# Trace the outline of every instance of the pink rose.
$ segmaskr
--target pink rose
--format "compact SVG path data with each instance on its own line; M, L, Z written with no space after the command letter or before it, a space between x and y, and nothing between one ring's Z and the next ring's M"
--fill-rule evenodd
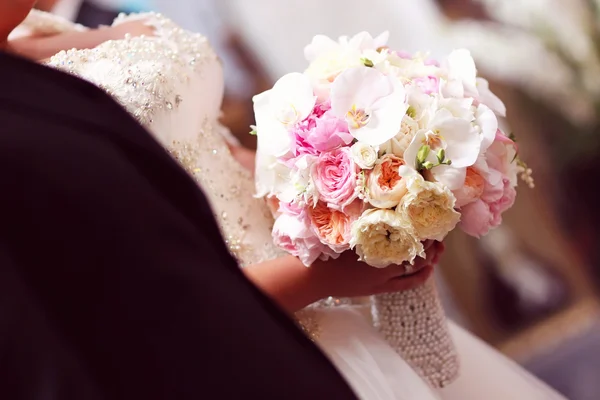
M299 258L304 265L309 266L319 258L325 260L330 256L335 258L337 254L323 244L312 229L308 216L304 213L297 215L282 213L276 220L273 228L272 235L275 243L278 247L292 255Z
M439 78L432 76L428 76L424 77L413 79L413 83L422 91L426 94L435 94L439 93Z
M359 170L352 158L350 150L347 146L330 152L320 154L313 172L313 179L320 196L320 200L324 202L331 208L341 210L347 205L351 203L357 196L357 174Z
M475 237L480 237L488 233L490 229L494 228L500 225L502 221L502 214L513 205L516 197L516 190L508 178L503 177L501 191L496 187L490 186L485 189L482 198L472 203L466 205L460 209L461 214L461 220L459 226L468 234Z
M291 131L292 139L292 151L294 156L298 156L304 154L316 155L321 152L329 151L347 145L352 142L353 138L349 131L347 122L334 116L330 109L330 103L324 103L316 105L310 116L297 124Z

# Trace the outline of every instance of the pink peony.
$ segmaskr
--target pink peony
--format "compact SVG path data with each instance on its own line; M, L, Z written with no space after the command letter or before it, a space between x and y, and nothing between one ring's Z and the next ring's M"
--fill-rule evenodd
M310 116L297 124L291 131L292 139L292 152L294 156L299 156L305 154L316 155L321 152L326 152L350 144L354 138L349 132L347 122L334 116L330 109L329 102L316 105Z
M321 242L313 230L309 219L305 212L298 215L283 213L276 219L273 229L272 234L275 243L278 247L292 255L299 258L304 265L309 266L319 258L325 260L330 256L336 257L336 253Z
M487 183L482 198L472 203L466 205L460 209L462 215L461 220L459 225L463 231L470 235L478 238L488 233L490 229L494 228L500 225L502 221L502 213L509 209L514 203L516 195L516 190L508 178L503 177L501 181L501 189L497 186L492 186Z
M313 177L315 185L320 195L320 200L327 203L328 207L342 211L344 207L352 202L357 196L357 174L359 170L352 158L350 149L347 146L330 152L320 154L313 172Z
M435 94L439 93L439 78L432 76L424 76L426 77L421 77L413 79L413 83L424 93L429 95L430 94Z

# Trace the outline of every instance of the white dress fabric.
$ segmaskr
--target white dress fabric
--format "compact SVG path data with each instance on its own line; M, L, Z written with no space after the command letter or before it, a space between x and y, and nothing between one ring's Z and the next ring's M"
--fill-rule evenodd
M229 152L225 138L226 130L217 122L223 93L223 78L221 65L204 36L184 31L168 20L153 14L118 18L115 24L130 18L143 18L156 28L156 36L132 38L107 42L92 50L73 50L59 53L48 62L49 66L74 74L99 86L112 95L156 137L194 178L206 193L230 250L243 266L274 258L282 254L271 241L272 217L263 201L253 198L254 184L251 175L238 164ZM372 326L368 306L345 306L311 309L314 325L305 327L362 400L559 400L561 396L500 354L451 323L451 331L461 358L462 368L460 378L445 389L436 391L430 388L388 344ZM35 26L35 19L48 16L32 11L27 26Z

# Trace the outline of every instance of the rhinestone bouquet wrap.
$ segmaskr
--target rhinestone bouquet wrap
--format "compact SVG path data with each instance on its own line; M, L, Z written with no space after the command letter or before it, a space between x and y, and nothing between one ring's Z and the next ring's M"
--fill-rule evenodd
M474 61L466 49L455 50L440 63L421 53L409 54L386 47L387 33L374 37L364 31L353 37L342 37L337 41L318 34L304 50L310 66L302 73L289 73L279 79L272 88L253 97L256 125L252 130L258 140L255 177L257 196L266 198L274 207L273 239L276 245L310 266L317 260L336 259L342 252L353 251L361 261L375 268L402 267L408 273L422 274L424 262L415 263L421 258L427 259L432 241L442 242L447 234L458 227L470 235L480 237L501 223L502 213L514 204L518 176L525 167L518 157L515 141L499 129L498 117L505 115L504 103L489 90L487 81L478 77ZM457 377L459 365L434 285L431 279L420 288L407 292L375 297L374 312L376 324L389 342L433 387L443 387Z
M444 388L459 376L459 357L449 332L446 318L436 290L435 279L431 276L423 285L415 289L403 292L384 294L373 296L373 318L376 326L384 336L390 345L434 388Z

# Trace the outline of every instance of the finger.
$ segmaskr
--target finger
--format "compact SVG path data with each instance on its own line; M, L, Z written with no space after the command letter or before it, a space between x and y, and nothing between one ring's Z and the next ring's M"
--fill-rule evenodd
M439 260L445 249L445 246L443 242L436 242L435 245L435 256L432 260L432 264L436 265L437 263L438 265Z
M382 293L386 293L397 292L406 290L410 290L418 287L424 283L433 273L433 265L427 265L418 272L408 276L400 277L392 279L382 286Z

